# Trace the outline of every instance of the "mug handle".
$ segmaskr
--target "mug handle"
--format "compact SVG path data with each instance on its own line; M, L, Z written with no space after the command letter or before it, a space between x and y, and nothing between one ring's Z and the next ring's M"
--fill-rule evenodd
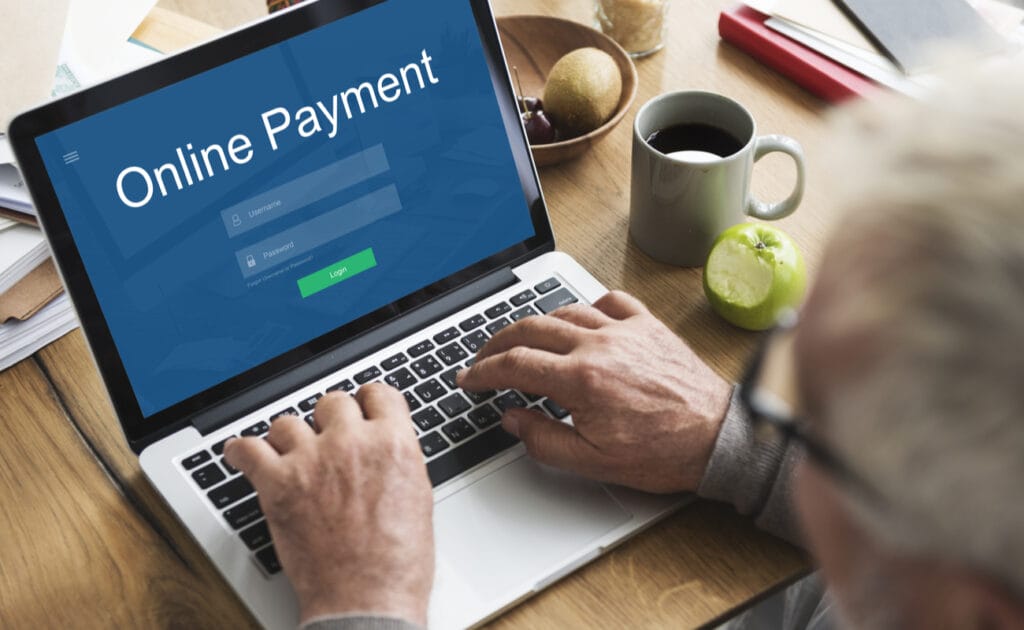
M777 203L765 203L751 196L746 209L748 215L758 219L767 220L775 220L783 218L793 213L801 202L804 193L805 175L804 153L800 144L794 139L781 135L768 135L757 138L754 154L755 163L768 154L774 152L779 152L787 154L794 160L797 170L797 180L793 191L787 199Z

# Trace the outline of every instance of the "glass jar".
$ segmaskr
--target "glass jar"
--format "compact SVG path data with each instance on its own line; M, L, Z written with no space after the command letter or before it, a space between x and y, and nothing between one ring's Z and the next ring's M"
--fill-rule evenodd
M617 42L634 58L649 55L663 48L669 0L595 0L595 15L598 28Z

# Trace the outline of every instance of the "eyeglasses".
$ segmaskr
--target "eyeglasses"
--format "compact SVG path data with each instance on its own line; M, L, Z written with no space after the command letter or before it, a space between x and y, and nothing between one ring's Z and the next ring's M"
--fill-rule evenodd
M769 333L755 354L739 384L738 397L761 440L775 439L793 442L803 447L809 458L827 472L877 504L886 505L885 497L861 475L839 458L831 448L814 435L806 420L795 411L796 396L793 363L793 342L797 318L792 314L782 319L782 323Z

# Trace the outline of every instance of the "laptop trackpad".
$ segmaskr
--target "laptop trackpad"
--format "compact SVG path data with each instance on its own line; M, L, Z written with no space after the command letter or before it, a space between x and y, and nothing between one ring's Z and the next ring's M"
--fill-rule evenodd
M527 457L523 457L437 504L434 515L438 558L484 599L507 595L508 589L520 587L528 580L538 580L563 566L565 562L598 538L629 521L632 516L599 484L539 465Z

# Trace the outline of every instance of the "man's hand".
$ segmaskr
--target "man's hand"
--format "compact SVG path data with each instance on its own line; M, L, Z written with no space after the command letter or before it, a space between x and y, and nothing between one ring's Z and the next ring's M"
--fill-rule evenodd
M249 479L258 492L260 505L265 513L279 559L298 596L302 621L321 615L361 612L401 618L424 625L434 570L432 491L404 398L394 389L380 383L363 386L355 397L337 392L326 395L314 411L319 434L295 416L276 419L266 439L246 438L231 440L225 447L225 458Z
M529 317L501 331L480 351L473 366L459 374L459 385L469 390L513 388L552 398L572 413L574 427L552 420L536 411L517 409L506 412L502 420L504 428L520 438L535 459L595 479L653 492L693 491L699 484L730 401L731 387L703 363L688 346L650 313L638 300L622 292L611 292L591 306L570 305L545 316Z

